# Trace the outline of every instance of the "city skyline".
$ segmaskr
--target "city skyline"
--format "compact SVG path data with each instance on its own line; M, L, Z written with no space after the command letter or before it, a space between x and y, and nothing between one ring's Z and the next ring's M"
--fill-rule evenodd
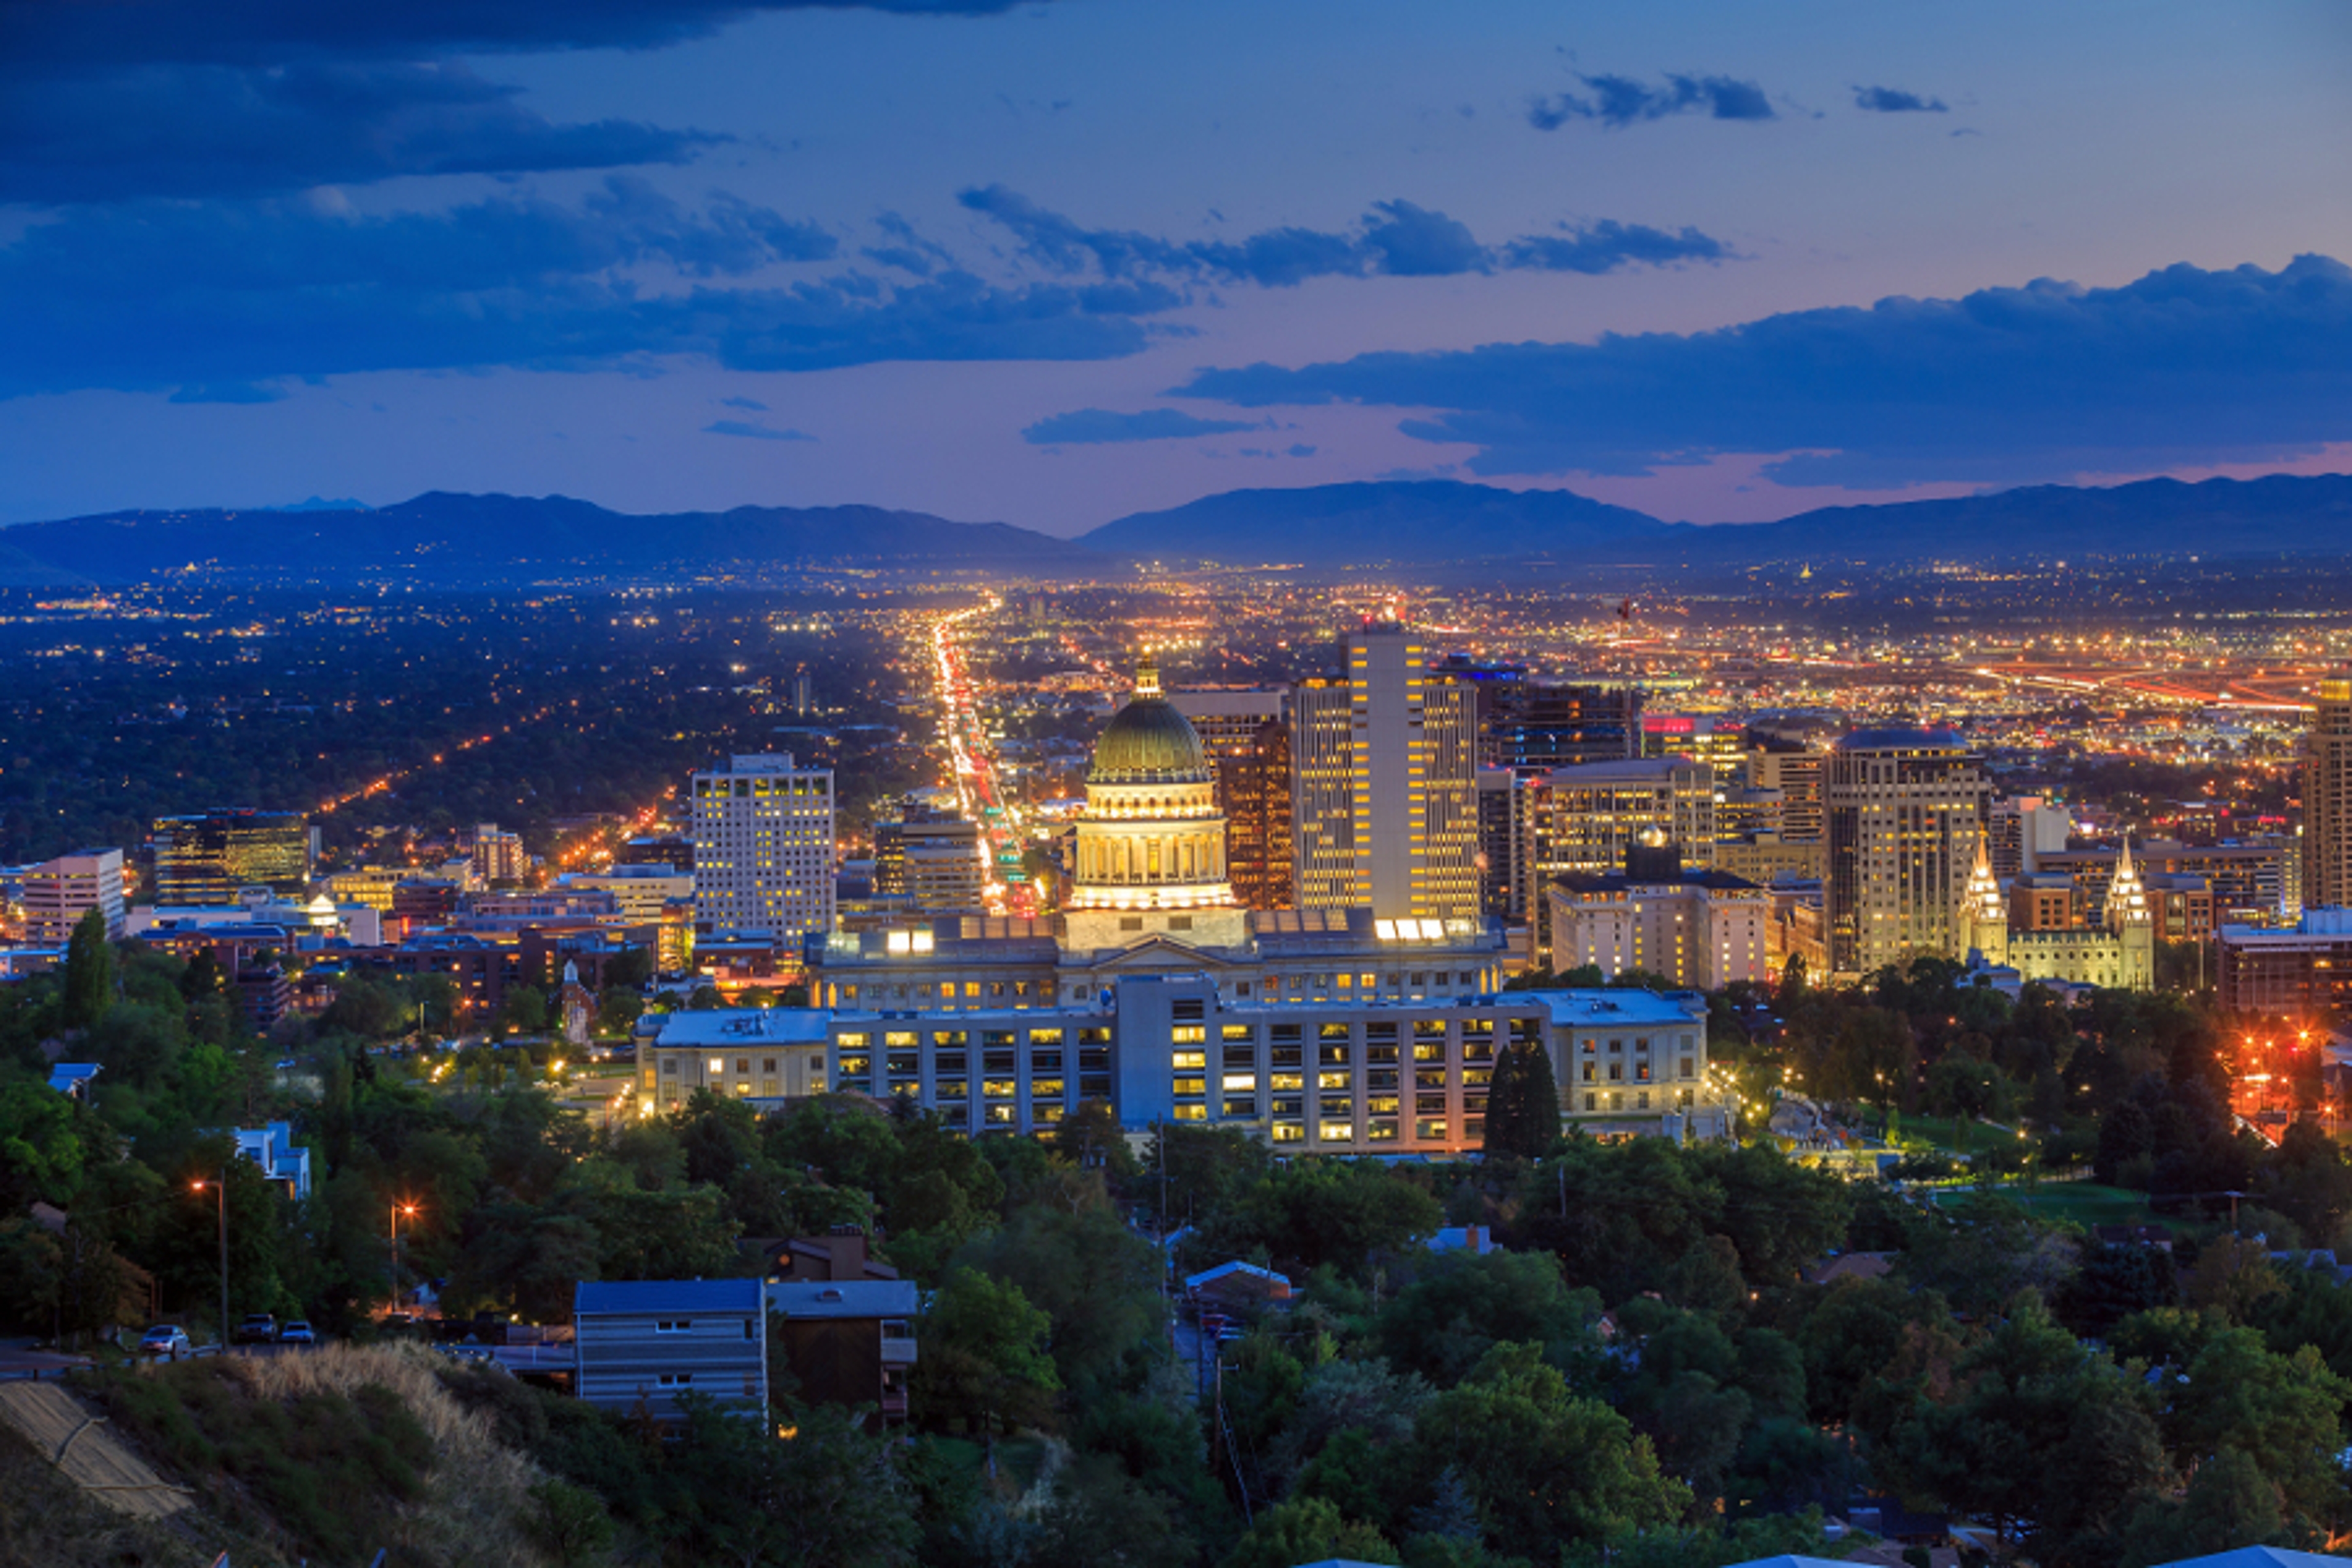
M2352 28L2324 6L2098 8L1892 16L1822 5L1754 15L1699 5L1625 16L1393 6L1165 14L1123 4L443 9L298 22L254 6L205 14L158 0L135 42L28 5L0 13L12 44L0 271L37 324L0 354L0 456L16 477L0 521L148 506L292 504L313 493L384 504L432 488L574 495L627 510L866 501L1063 532L1222 490L1420 473L1573 489L1670 519L1754 521L1830 502L1951 494L2011 483L2345 468L2352 223L2337 159L2347 113L2333 78Z

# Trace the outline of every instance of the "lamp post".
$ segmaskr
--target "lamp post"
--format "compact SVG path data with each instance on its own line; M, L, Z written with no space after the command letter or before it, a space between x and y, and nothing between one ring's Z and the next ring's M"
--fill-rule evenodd
M219 1259L219 1347L224 1353L230 1343L228 1273L228 1254L226 1215L226 1165L210 1184L215 1192ZM203 1178L192 1182L192 1190L201 1193L208 1184Z
M400 1306L401 1295L399 1240L398 1220L404 1214L413 1218L418 1211L415 1205L403 1205L395 1199L390 1205L390 1235L392 1274L392 1310L397 1311Z

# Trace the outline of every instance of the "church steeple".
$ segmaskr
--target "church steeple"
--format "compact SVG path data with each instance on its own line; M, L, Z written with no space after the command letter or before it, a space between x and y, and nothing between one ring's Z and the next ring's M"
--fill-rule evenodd
M2118 930L2126 925L2146 925L2153 922L2145 888L2132 858L2128 836L2123 839L2115 873L2109 883L2104 908L2105 922L2109 930Z

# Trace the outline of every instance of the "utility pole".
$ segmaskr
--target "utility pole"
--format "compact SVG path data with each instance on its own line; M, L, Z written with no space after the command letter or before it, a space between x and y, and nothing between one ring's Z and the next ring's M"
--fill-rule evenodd
M414 1216L417 1211L415 1205L402 1205L395 1199L390 1204L390 1226L392 1273L391 1277L392 1297L391 1310L397 1311L400 1307L402 1292L401 1289L398 1221L403 1213Z

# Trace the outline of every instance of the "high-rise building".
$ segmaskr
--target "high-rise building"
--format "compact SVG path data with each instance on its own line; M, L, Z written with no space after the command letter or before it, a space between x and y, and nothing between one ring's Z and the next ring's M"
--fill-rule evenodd
M1652 832L1680 857L1705 865L1717 834L1714 770L1685 756L1626 760L1557 769L1531 781L1522 805L1525 825L1515 840L1525 863L1513 879L1523 889L1527 917L1536 923L1535 948L1538 957L1551 953L1550 902L1545 891L1556 877L1604 876L1621 869L1631 848Z
M1484 765L1529 772L1634 758L1642 754L1643 694L1637 688L1556 682L1523 678L1516 680L1486 679L1475 686L1479 699L1479 762Z
M1291 734L1286 718L1287 689L1176 692L1170 694L1170 702L1192 722L1214 771L1216 800L1227 824L1227 870L1235 899L1246 909L1267 910L1297 907L1292 812Z
M530 860L519 834L500 830L496 824L478 824L472 851L473 875L478 881L486 886L500 882L519 882L529 877Z
M831 770L799 769L789 752L733 756L726 766L693 773L689 795L698 927L703 931L760 931L780 940L830 931L834 918L835 792Z
M123 855L119 849L83 849L37 865L23 876L26 944L35 947L62 947L69 942L74 928L92 908L102 911L110 941L121 938L125 926Z
M1989 858L1995 875L2004 879L2041 871L2040 856L2065 851L2074 824L2066 808L2038 796L2003 796L1992 802L1988 825Z
M1370 908L1377 917L1476 921L1481 914L1475 780L1475 700L1470 689L1432 669L1429 648L1420 634L1396 627L1360 631L1349 637L1345 679L1305 681L1294 694L1293 749L1299 905L1303 909Z
M985 909L986 849L977 823L933 813L916 812L903 821L877 823L875 826L875 893L881 897L904 898L912 910L928 912L978 912Z
M1830 752L1823 778L1829 873L1825 894L1832 965L1840 973L1864 973L1920 956L1962 957L1958 915L1984 834L1990 788L1978 759L1952 731L1890 728L1854 731Z
M1639 718L1640 755L1645 757L1685 756L1711 766L1721 784L1737 782L1747 754L1748 739L1743 729L1730 718L1709 714L1644 712Z
M264 885L281 896L295 897L307 893L312 861L311 831L300 814L225 808L196 815L157 818L152 825L156 904L163 906L224 906L233 903L242 889Z
M1748 752L1746 765L1749 789L1777 793L1780 799L1779 833L1785 840L1819 841L1825 836L1822 784L1826 752L1811 746L1769 735L1759 737L1763 743Z
M2304 816L2302 904L2307 908L2352 907L2352 679L2323 679L2304 742L2302 791Z

